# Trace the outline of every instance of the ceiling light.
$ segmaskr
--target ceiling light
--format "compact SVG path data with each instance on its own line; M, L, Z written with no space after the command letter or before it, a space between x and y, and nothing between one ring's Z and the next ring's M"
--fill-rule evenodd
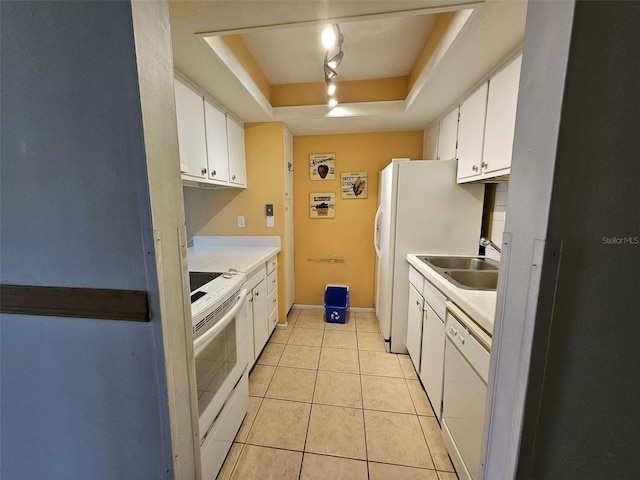
M341 62L343 58L344 54L342 50L340 50L337 54L327 61L327 65L332 68L335 69Z
M331 108L337 106L338 102L335 98L330 98L328 102L328 106Z
M321 36L321 40L325 48L329 49L335 46L338 39L338 33L336 30L337 25L326 26Z
M325 81L328 81L333 79L337 76L337 72L331 68L328 64L325 63L324 68L325 77Z
M336 90L336 84L330 81L328 82L327 83L327 93L329 96L333 96L334 95Z

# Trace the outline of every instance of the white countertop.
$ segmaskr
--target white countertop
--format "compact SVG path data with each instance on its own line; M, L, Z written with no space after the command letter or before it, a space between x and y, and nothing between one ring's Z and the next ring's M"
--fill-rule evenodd
M444 277L419 259L417 255L424 256L449 256L447 255L433 255L428 253L422 254L407 254L407 261L424 277L446 296L457 305L480 326L492 335L494 326L494 321L497 295L497 291L473 290L469 290L460 288L450 282ZM478 256L469 255L468 257L478 258Z
M189 271L216 272L225 272L232 268L248 274L260 267L271 257L280 251L280 237L194 237L194 245L187 250Z

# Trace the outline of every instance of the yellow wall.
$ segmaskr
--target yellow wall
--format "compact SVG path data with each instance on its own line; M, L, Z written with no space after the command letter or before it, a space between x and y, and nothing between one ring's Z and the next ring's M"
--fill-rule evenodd
M255 123L245 125L245 146L247 173L247 188L242 190L236 189L222 189L212 190L200 188L184 188L185 212L188 238L198 235L263 236L281 236L281 251L279 255L278 284L279 321L284 323L286 315L285 287L284 196L284 152L283 125L279 123ZM265 206L268 202L274 205L275 228L266 228ZM244 215L246 228L237 228L237 219L238 215Z
M235 57L256 84L267 100L271 101L271 86L258 64L246 46L240 35L226 35L220 37Z
M457 12L446 12L439 15L434 25L412 70L409 75L408 82L409 89L413 88L414 85L420 74L425 67L442 38L447 29L455 16Z
M350 286L350 306L371 308L374 304L375 258L373 244L373 223L377 206L378 172L394 158L421 159L423 144L423 131L395 132L307 136L295 136L293 140L294 170L294 210L295 304L322 305L325 284L345 284ZM368 171L368 199L340 199L340 173L347 171ZM309 176L309 155L315 153L335 153L336 180L310 181ZM336 199L335 219L310 219L309 196L311 192L334 192Z

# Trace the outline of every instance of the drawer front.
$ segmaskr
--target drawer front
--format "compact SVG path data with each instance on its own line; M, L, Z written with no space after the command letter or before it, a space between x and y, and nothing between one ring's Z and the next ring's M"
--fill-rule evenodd
M277 256L274 256L268 260L266 265L267 273L268 274L276 270L278 265L277 258Z
M277 305L276 303L276 308L271 313L269 317L269 326L271 332L275 329L278 322L278 312Z
M422 292L423 288L423 283L425 282L424 278L416 269L409 265L409 280L411 284L415 287L418 292Z
M268 312L272 313L275 310L277 310L278 304L278 299L277 290L272 291L268 296L267 304L267 308Z
M447 298L428 281L424 280L424 286L422 292L425 300L442 320L444 321L446 313L446 303Z
M268 295L269 295L277 289L277 270L275 270L268 274L267 279L267 289Z

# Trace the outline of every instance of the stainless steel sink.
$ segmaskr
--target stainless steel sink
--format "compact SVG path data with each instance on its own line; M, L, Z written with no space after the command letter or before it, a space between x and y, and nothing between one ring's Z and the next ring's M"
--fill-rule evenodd
M463 289L474 290L491 290L495 291L497 287L499 263L490 259L477 257L445 256L418 256L419 259L432 268L446 279L458 287Z
M443 272L445 277L449 277L450 281L460 287L465 289L484 290L496 290L498 281L498 271L494 270L449 270Z
M489 259L468 257L450 256L433 257L429 256L418 256L418 258L434 267L442 269L465 270L493 270L497 271L499 267L498 263Z

